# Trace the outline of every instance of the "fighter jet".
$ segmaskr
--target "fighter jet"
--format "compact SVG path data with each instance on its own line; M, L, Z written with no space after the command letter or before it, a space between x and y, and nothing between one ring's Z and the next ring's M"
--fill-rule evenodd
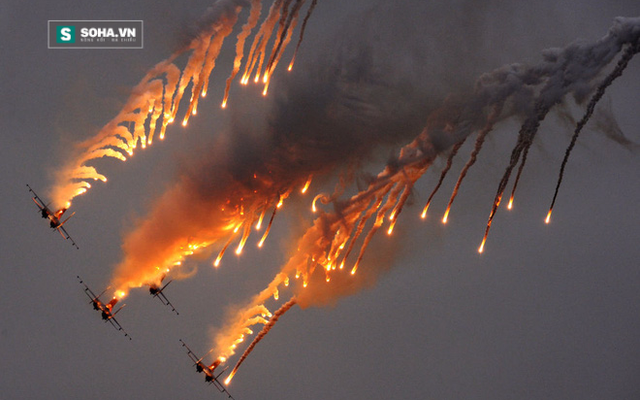
M67 218L63 221L60 220L64 214L67 210L67 208L62 208L54 212L48 206L35 192L27 183L30 192L34 194L33 200L38 207L40 211L42 218L48 219L50 223L50 227L58 231L64 239L71 240L72 245L78 249L80 249L68 233L63 226L75 213L73 213Z

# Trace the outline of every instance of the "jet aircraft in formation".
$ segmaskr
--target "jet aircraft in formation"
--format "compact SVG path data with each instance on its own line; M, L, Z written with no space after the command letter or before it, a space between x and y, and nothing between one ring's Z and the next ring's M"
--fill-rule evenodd
M63 221L60 220L64 214L67 210L67 208L62 208L56 211L51 210L48 206L36 193L27 183L29 190L33 195L33 200L38 207L40 211L42 218L48 219L50 223L50 227L58 231L65 240L70 240L73 246L79 249L77 245L68 233L63 226L75 213L73 213Z

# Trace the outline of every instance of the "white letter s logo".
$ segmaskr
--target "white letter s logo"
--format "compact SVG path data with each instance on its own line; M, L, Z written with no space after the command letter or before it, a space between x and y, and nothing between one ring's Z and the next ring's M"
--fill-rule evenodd
M64 41L70 41L71 39L71 29L67 27L65 27L60 30L61 35L61 40Z

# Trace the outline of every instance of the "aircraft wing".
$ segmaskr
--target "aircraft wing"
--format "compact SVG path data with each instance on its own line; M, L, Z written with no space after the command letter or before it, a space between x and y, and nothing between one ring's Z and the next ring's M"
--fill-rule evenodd
M179 315L179 313L173 305L168 299L162 292L160 292L154 296L157 297L158 297L163 304L172 308L172 311Z
M193 351L190 349L182 339L180 339L180 343L181 341L183 348L184 346L187 350L187 353L193 362L197 364L200 361Z
M97 297L94 293L78 275L77 278L78 278L80 283L84 285L85 287L84 291L86 295L90 298L93 303L94 300L98 300L98 295Z
M108 320L114 328L118 330L123 332L125 336L129 338L129 340L132 340L131 336L124 330L120 324L115 318L116 317L111 316Z
M158 292L153 295L153 297L157 297L165 306L170 306L172 309L172 311L176 312L177 316L179 313L163 292L163 290L173 281L171 280L160 289L159 288Z
M225 386L216 379L216 380L213 381L214 386L222 393L226 393L229 398L233 400L235 400L231 394L228 391Z
M227 389L218 379L228 368L227 366L223 371L222 371L216 376L214 378L212 382L215 387L222 393L226 393L230 399L235 400L232 395L231 395Z
M71 237L63 226L60 226L56 228L58 231L64 239L69 240L71 241L72 245L73 246L77 248L75 249L79 249L79 248L75 242Z
M27 184L26 186L28 187L30 192L34 195L33 200L40 209L41 210L48 209L45 202L41 199L33 189Z

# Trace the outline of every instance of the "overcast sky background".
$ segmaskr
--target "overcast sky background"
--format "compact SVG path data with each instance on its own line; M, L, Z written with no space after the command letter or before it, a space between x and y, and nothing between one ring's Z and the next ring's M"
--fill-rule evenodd
M132 291L117 319L134 338L131 342L99 319L76 280L78 273L98 294L109 281L113 266L121 260L121 236L165 189L192 151L233 132L232 125L261 127L278 93L309 81L347 79L360 96L374 73L388 100L369 99L382 110L407 110L413 121L402 128L410 131L421 112L411 101L426 107L471 84L479 75L511 62L537 63L544 48L561 47L577 39L594 41L605 35L615 16L640 16L638 1L521 1L457 1L428 4L422 1L319 1L293 73L287 76L282 65L265 101L255 89L242 90L234 83L227 112L218 108L234 54L235 34L228 39L211 78L209 93L186 129L172 125L164 139L124 163L111 159L94 163L110 179L74 201L75 217L65 226L81 248L76 250L50 230L31 201L26 182L42 196L71 142L89 137L114 116L147 70L175 50L189 28L213 2L192 0L188 6L170 1L106 2L8 0L0 4L0 109L1 159L0 258L0 392L4 398L130 399L216 398L221 395L198 375L177 340L182 337L198 355L211 348L209 329L221 326L225 307L241 302L265 287L285 259L290 227L304 212L292 207L278 217L265 248L225 257L223 267L213 271L209 259L188 263L199 272L194 278L172 283L166 294L181 313L178 317L143 290ZM498 181L505 167L519 126L515 120L502 124L491 136L464 184L445 228L438 220L472 144L463 147L425 222L417 218L440 172L443 159L416 184L415 204L404 211L391 240L380 234L375 246L396 253L393 268L372 287L326 308L292 309L256 348L235 377L230 390L236 399L473 398L631 399L640 397L640 253L639 150L614 143L589 124L575 149L549 227L543 222L555 185L558 169L573 128L553 114L542 124L520 184L514 212L499 209L483 256L477 253ZM144 50L47 50L47 19L144 19ZM640 143L640 60L635 58L605 97L623 134ZM384 160L419 133L419 129L395 146L378 149L363 170L377 174ZM569 108L579 120L583 109Z

